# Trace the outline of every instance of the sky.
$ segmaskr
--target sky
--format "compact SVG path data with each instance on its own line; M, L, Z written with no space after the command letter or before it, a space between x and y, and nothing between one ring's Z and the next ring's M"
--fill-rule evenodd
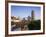
M35 20L36 20L40 19L41 13L41 8L40 7L32 6L16 6L12 5L11 8L11 16L18 16L22 18L26 17L31 16L32 9L33 11L34 9L34 16Z

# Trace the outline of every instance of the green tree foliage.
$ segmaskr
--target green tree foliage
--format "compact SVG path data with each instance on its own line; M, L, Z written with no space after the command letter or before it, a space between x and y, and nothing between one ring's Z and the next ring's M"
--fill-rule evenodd
M40 24L40 20L35 20L34 22L33 20L33 24L31 21L28 25L29 30L40 30L40 26L41 28Z

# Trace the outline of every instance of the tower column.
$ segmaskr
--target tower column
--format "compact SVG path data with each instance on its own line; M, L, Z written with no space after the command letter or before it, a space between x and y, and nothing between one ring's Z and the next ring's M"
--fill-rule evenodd
M34 19L34 11L32 9L31 16L31 21L35 20Z

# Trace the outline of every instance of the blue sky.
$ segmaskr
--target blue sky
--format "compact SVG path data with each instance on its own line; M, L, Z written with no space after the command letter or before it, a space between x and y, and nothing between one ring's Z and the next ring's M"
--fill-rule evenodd
M31 11L34 10L34 15L36 20L40 19L41 12L41 8L40 7L30 6L13 6L12 4L11 9L11 15L14 16L20 16L21 18L31 16Z

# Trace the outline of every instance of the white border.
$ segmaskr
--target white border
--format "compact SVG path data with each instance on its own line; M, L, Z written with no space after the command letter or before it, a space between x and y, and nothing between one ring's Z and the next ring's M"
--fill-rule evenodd
M15 3L8 3L8 14L9 12L8 19L8 34L21 34L32 33L38 33L41 32L39 33L43 32L43 5L38 5L40 4L36 5L38 4L27 4ZM41 7L41 30L37 30L25 31L11 31L11 5L18 6L34 6L38 7L36 6Z

